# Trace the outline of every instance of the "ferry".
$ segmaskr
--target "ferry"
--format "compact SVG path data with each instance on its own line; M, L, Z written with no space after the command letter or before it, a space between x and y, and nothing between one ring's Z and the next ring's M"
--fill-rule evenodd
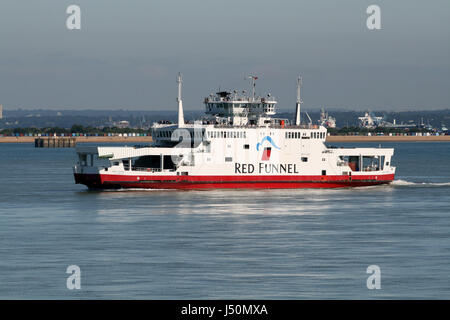
M252 83L251 93L234 91L221 91L204 98L205 117L189 123L184 120L182 96L182 78L179 73L177 80L178 86L178 123L174 124L167 121L152 124L151 132L153 143L147 146L98 147L86 146L77 146L78 163L73 167L75 183L86 185L89 189L106 189L129 188L162 189L273 188L329 188L366 186L388 184L394 180L395 168L390 162L395 150L391 148L338 148L326 146L327 129L321 125L313 125L311 119L306 123L301 123L301 78L297 78L297 99L294 120L274 117L277 102L271 94L260 96L255 95L256 76L248 76Z

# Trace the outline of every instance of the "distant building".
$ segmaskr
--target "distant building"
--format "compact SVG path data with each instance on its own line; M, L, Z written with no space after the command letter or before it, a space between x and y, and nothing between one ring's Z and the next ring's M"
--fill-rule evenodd
M0 105L0 121L3 117L3 108L1 104Z
M116 127L121 128L128 128L130 125L129 121L123 120L122 121L116 122L114 124Z

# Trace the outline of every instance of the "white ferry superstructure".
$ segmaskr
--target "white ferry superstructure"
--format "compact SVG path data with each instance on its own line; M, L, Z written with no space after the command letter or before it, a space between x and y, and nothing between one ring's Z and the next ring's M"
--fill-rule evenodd
M227 188L326 188L364 186L390 183L394 180L395 168L390 162L395 149L389 148L341 148L327 147L325 143L327 132L326 127L300 123L301 102L300 93L301 79L297 83L297 99L295 117L293 123L287 119L274 118L276 101L270 94L264 97L256 97L254 91L256 77L252 76L252 95L247 95L223 91L205 98L206 116L200 120L193 123L185 123L181 95L181 75L178 75L178 124L157 123L152 126L153 143L149 146L99 147L77 146L78 162L74 167L75 182L94 189L113 188L190 189Z

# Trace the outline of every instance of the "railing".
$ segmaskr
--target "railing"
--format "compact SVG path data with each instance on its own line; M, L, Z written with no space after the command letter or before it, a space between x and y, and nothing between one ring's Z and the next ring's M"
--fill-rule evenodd
M138 171L155 172L160 172L162 171L161 168L154 168L138 167L132 167L132 171Z
M317 125L309 125L304 124L300 125L286 125L276 124L256 125L247 125L241 126L225 124L216 124L215 123L214 128L243 128L241 129L250 128L262 128L269 127L267 128L286 129L317 129L320 127Z
M226 103L230 104L234 103L255 104L265 103L276 104L277 102L273 96L267 97L263 97L257 96L254 98L247 96L240 96L236 95L236 96L232 95L234 96L220 97L216 96L212 97L208 97L204 99L204 103Z
M176 170L174 169L163 169L163 170L160 168L155 168L137 167L132 167L132 171L136 171L153 172L162 172L164 171L169 172L173 172Z

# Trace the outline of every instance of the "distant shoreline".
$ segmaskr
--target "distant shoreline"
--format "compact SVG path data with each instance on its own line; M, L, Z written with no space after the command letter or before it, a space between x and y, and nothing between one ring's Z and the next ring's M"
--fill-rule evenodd
M450 135L444 136L327 136L326 142L434 142L441 141L450 142ZM151 137L122 137L118 136L108 137L85 136L81 137L76 137L76 142L79 143L149 143L153 141ZM36 137L0 137L0 143L34 143ZM45 139L47 137L41 137Z
M128 142L137 143L148 143L153 141L151 137L131 137L109 136L81 136L75 137L77 143L124 143ZM37 137L0 137L0 143L33 143ZM39 137L43 139L48 139L48 137Z
M450 135L443 136L445 135L437 136L344 136L327 136L326 142L434 142L441 141L450 142Z

